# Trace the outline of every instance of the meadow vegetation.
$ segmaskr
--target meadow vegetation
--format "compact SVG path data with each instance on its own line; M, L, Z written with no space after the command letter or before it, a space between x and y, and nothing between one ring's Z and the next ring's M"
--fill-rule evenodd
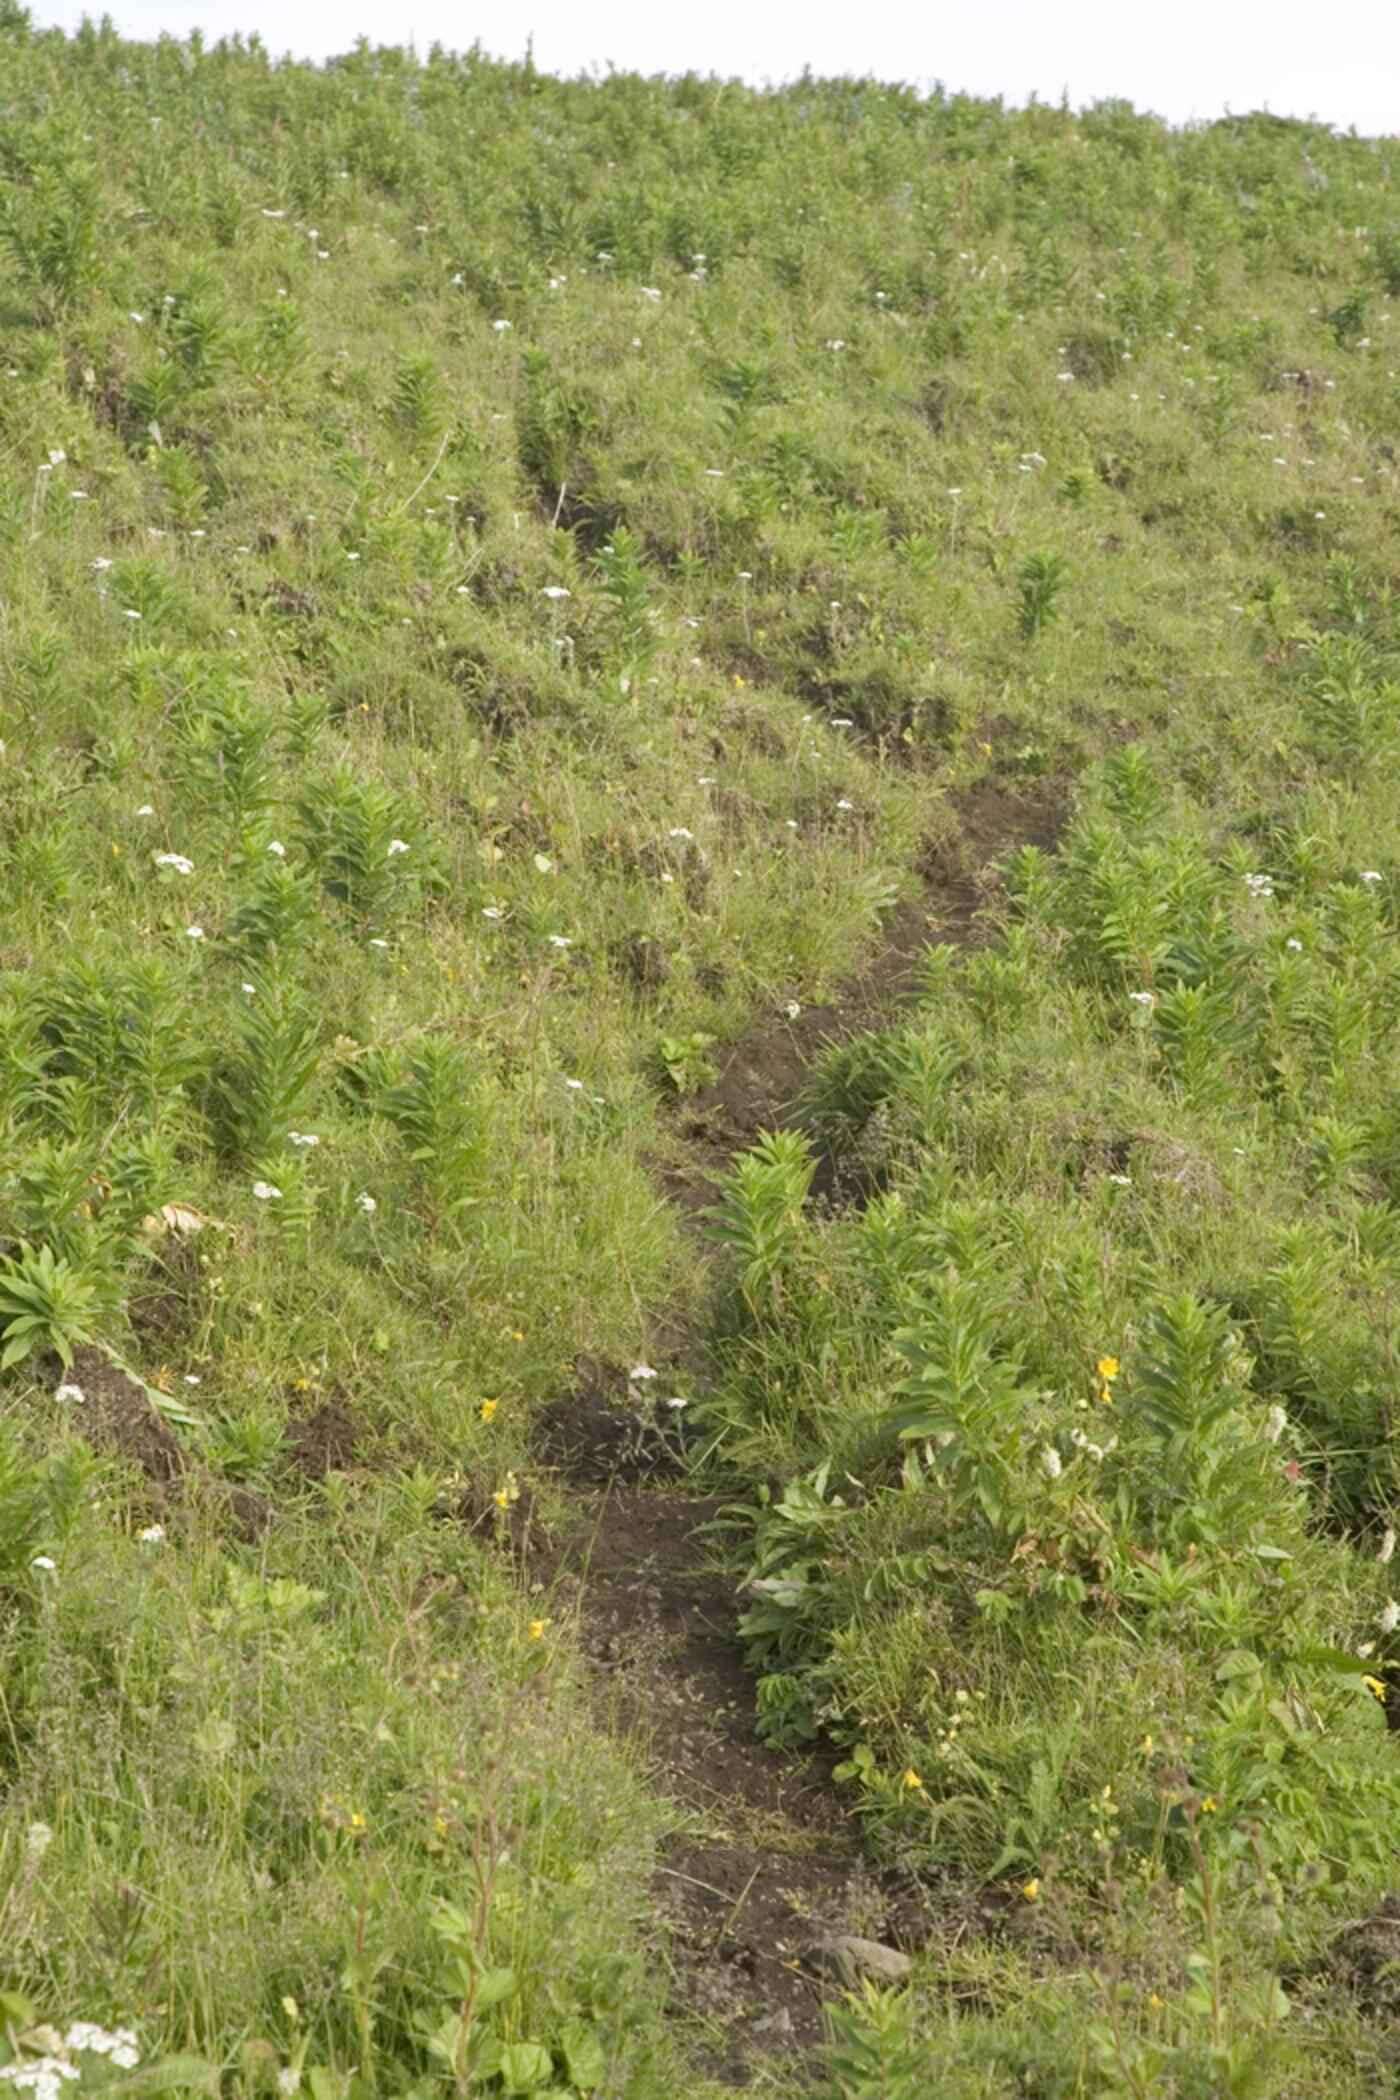
M64 2090L699 2100L722 2090L669 1986L650 1879L677 1810L601 1714L572 1620L517 1549L523 1507L566 1529L571 1501L531 1431L582 1361L660 1366L732 1568L766 1756L826 1745L874 1866L918 1891L928 1926L907 1987L836 1994L825 2057L757 2066L755 2090L849 2100L1371 2095L1400 2068L1393 1835L1400 1812L1395 1371L1400 1263L1400 629L1396 585L1400 157L1395 146L1256 115L1179 133L1116 102L1078 113L809 78L764 95L713 78L552 80L524 64L360 47L324 69L272 61L260 46L43 32L3 0L0 64L0 2087ZM666 1191L698 1175L691 1122L733 1044L787 1028L869 958L911 907L929 917L915 997L815 1060L789 1122L731 1164L700 1235Z

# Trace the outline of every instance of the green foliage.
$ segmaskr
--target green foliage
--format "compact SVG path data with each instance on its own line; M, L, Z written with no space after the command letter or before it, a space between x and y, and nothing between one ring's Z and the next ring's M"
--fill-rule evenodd
M289 1129L302 1118L320 1065L320 1030L305 997L281 979L255 980L252 996L244 994L234 1020L232 1046L214 1060L208 1080L208 1108L220 1146L232 1156L250 1163L284 1146Z
M98 1294L90 1282L45 1244L37 1248L21 1242L18 1251L0 1261L0 1371L52 1351L66 1367L71 1364L76 1346L92 1341L99 1310Z
M482 55L358 48L327 68L269 62L254 46L46 31L0 5L5 615L0 641L0 1230L16 1358L3 1373L3 2050L37 2055L75 2008L137 2028L150 2090L209 2082L170 2052L199 2047L231 2100L526 2093L701 2097L646 1926L668 1808L589 1718L570 1615L540 1591L542 1529L569 1552L573 1486L538 1463L537 1407L650 1353L692 1400L698 1489L723 1499L763 1738L839 1749L842 1797L876 1855L985 1932L948 1932L902 1992L833 2005L832 2093L1268 2095L1360 2100L1392 2075L1397 2026L1369 1957L1345 1952L1392 1875L1394 1399L1400 1183L1396 605L1388 523L1389 146L1265 116L1176 131L1119 103L1022 108L855 81L562 80ZM711 1262L687 1242L665 1190L710 1185L716 1145L771 1113L797 1123L733 1162ZM55 1400L56 1339L120 1331L133 1382ZM830 1029L805 1088L791 1059ZM805 1846L780 1815L753 1842Z
M379 1095L377 1106L403 1138L423 1183L447 1209L457 1211L477 1201L486 1158L487 1127L482 1085L459 1044L434 1036L424 1041L408 1060L402 1075Z
M98 284L102 262L101 189L97 169L73 156L54 132L27 155L24 181L10 181L0 193L0 243L22 283L34 294L42 314L54 318L84 300Z
M656 1046L656 1063L662 1077L675 1094L682 1096L694 1093L716 1080L717 1068L709 1053L715 1042L714 1036L704 1031L693 1031L684 1035L663 1035Z
M1068 576L1068 565L1063 556L1054 553L1036 552L1026 557L1020 566L1017 576L1020 633L1026 641L1034 640L1059 617L1059 601Z

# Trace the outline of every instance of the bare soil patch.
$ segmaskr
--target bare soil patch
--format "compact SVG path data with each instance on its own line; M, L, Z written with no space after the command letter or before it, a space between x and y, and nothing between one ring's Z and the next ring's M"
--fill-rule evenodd
M811 1948L826 1933L850 1932L907 1947L921 1943L928 1930L919 1901L882 1883L863 1862L857 1836L831 1778L831 1756L798 1757L771 1752L756 1739L754 1689L735 1638L738 1601L731 1583L706 1567L711 1551L705 1528L720 1514L721 1501L621 1484L602 1491L580 1509L581 1525L547 1572L580 1609L584 1647L605 1685L614 1725L647 1745L655 1783L687 1812L687 1828L668 1845L652 1888L658 1914L670 1928L676 2002L715 2030L711 2072L741 2086L764 2053L806 2053L823 2039L823 1980L811 1962Z

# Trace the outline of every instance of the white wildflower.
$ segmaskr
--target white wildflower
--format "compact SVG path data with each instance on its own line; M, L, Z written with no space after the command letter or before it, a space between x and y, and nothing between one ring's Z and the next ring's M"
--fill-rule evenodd
M685 841L693 841L694 833L685 826L677 826L669 829L668 838Z
M289 1130L288 1135L289 1142L298 1148L307 1149L313 1148L319 1145L321 1141L319 1135Z
M197 924L191 924L185 928L186 937L193 941L202 941L205 937L205 932L202 926Z
M560 585L542 586L541 594L553 601L559 601L569 599L572 595L569 589Z
M642 296L654 303L660 303L662 296L660 289L653 287L641 287Z
M93 2022L80 2021L71 2024L63 2039L64 2050L83 2052L107 2057L120 2068L134 2068L140 2060L136 2037L132 2030L124 2028L109 2032Z
M782 1010L784 1015L790 1022L794 1022L800 1017L802 1009L799 1003L794 1000L786 1003Z
M295 2065L288 2065L279 2070L276 2081L278 2092L289 2100L301 2090L301 2074Z
M147 803L139 806L134 813L139 818L154 816L156 813L153 805Z
M1041 1452L1041 1462L1042 1468L1049 1479L1054 1480L1060 1477L1063 1469L1060 1454L1053 1446L1045 1446Z
M1378 1564L1384 1565L1389 1563L1395 1551L1397 1534L1393 1527L1386 1527L1377 1555Z
M186 856L173 852L161 852L153 856L155 865L159 867L169 867L175 872L183 876L191 875L194 871L194 863Z
M381 950L387 950L389 943L387 939L383 937L369 937L367 944L373 948Z
M1299 953L1303 952L1303 944L1301 940L1295 937L1289 937L1286 943L1286 947L1289 951Z
M489 921L498 922L504 918L504 911L499 907L492 904L482 908L482 916Z
M392 858L397 857L410 851L409 843L400 838L394 837L388 844L386 858Z
M628 1377L631 1383L645 1383L656 1380L658 1374L655 1369L643 1361L632 1367Z
M53 1840L54 1833L51 1827L42 1821L36 1821L29 1826L26 1833L25 1849L28 1858L36 1863L43 1857Z
M1391 1634L1400 1624L1400 1602L1389 1600L1379 1616L1378 1623L1380 1630L1383 1634Z
M155 1545L163 1543L166 1537L165 1527L157 1523L149 1526L139 1532L138 1537L141 1543L149 1545Z
M854 805L848 798L840 798L836 803L835 807L838 811L847 812L853 811Z
M267 853L282 860L286 855L286 849L284 843L275 839L268 843Z
M256 997L256 985L250 981L245 980L241 982L241 989L246 996L251 997Z
M565 1077L563 1083L566 1089L575 1092L583 1092L585 1083L577 1077Z
M256 1199L264 1202L281 1200L283 1193L280 1188L273 1184L264 1180L256 1180L252 1186L252 1192Z
M64 2080L76 2080L80 2075L76 2067L56 2056L44 2056L33 2059L21 2059L0 2068L0 2079L19 2090L31 2092L37 2100L57 2100Z
M30 1564L32 1568L46 1572L55 1572L56 1564L52 1557L41 1554L33 1558Z
M64 1382L57 1387L54 1396L57 1401L67 1404L82 1404L86 1397L82 1387L72 1382Z
M365 1190L357 1196L356 1201L357 1208L367 1216L373 1216L378 1209L377 1200Z
M1267 1415L1264 1433L1269 1442L1274 1443L1279 1440L1287 1426L1288 1418L1286 1411L1281 1404L1275 1403L1270 1408Z
M491 325L494 332L502 334L511 330L513 325L509 319L500 318L493 321Z
M556 934L552 934L547 937L548 944L561 951L569 949L573 944L572 938Z
M1155 1006L1155 995L1150 991L1134 991L1128 994L1129 999L1134 1003L1145 1009L1149 1010Z
M1359 879L1362 883L1371 886L1378 884L1382 881L1382 876L1379 870L1364 870L1360 872Z
M1261 873L1247 873L1244 878L1246 886L1252 896L1263 899L1271 899L1274 894L1274 882L1271 876Z

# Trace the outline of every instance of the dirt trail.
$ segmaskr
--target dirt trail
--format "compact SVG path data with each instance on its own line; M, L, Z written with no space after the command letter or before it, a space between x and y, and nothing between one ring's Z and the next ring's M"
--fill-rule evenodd
M720 1502L687 1494L675 1483L681 1464L664 1431L643 1427L628 1406L626 1372L589 1364L575 1393L546 1414L541 1455L577 1488L578 1530L545 1571L577 1596L584 1640L616 1726L649 1745L656 1783L687 1812L687 1829L669 1844L653 1889L658 1913L671 1927L677 2003L711 2028L711 2071L736 2087L747 2083L763 2055L803 2056L824 2038L822 2000L832 1989L810 1957L823 1935L848 1932L906 1953L926 1943L934 1928L933 1909L920 1889L877 1875L863 1859L857 1833L826 1756L779 1755L757 1740L753 1681L742 1662L734 1630L741 1605L731 1581L711 1572ZM925 860L923 893L894 914L873 960L833 1001L752 1033L732 1049L715 1084L687 1105L682 1129L692 1148L686 1168L665 1177L669 1197L696 1219L737 1152L786 1120L812 1061L826 1046L888 1022L916 991L918 957L929 941L977 942L979 912L994 890L990 864L1021 843L1055 844L1064 800L1054 787L1018 796L986 783L956 799L960 839Z

